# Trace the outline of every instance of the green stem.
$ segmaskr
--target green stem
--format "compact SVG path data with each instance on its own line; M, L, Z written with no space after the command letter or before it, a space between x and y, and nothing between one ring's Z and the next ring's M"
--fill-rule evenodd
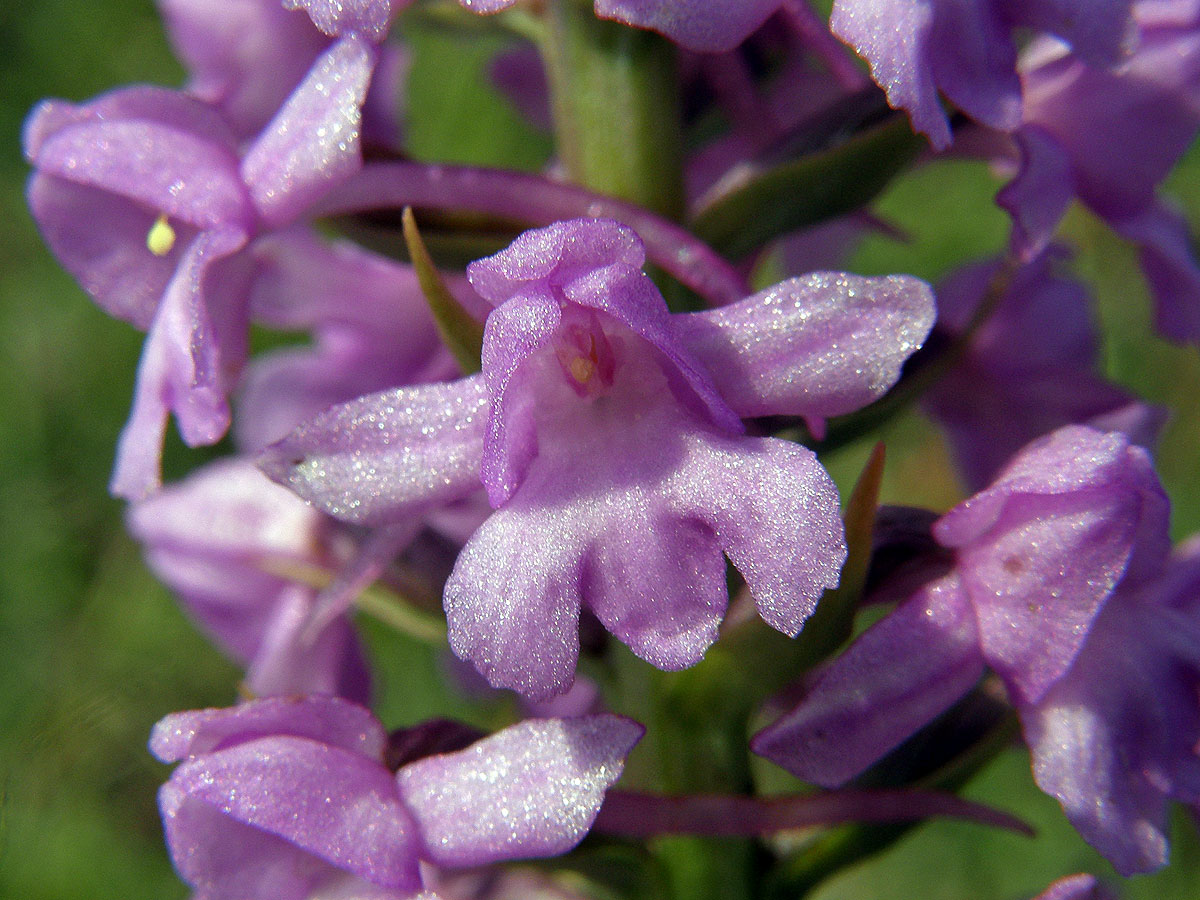
M583 186L636 203L671 218L680 219L684 208L682 168L682 136L676 51L662 36L595 17L591 0L547 0L547 35L541 47L549 78L558 151L570 178Z

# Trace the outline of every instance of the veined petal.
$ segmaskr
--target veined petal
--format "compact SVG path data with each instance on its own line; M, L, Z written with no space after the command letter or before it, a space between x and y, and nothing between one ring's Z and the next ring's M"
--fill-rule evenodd
M361 166L360 136L362 107L375 61L375 50L365 41L352 36L341 39L316 61L311 71L246 154L240 170L262 219L272 226L282 226L301 214L315 199Z
M866 769L969 691L983 674L973 610L952 575L926 586L861 635L851 646L814 676L799 705L752 738L751 749L802 779L827 787L838 787Z
M620 777L626 756L644 733L644 727L629 719L612 714L577 718L529 720L510 727L459 752L426 758L403 767L397 775L401 796L418 823L429 859L440 865L463 868L512 859L560 855L575 846L591 827L607 790Z
M672 317L684 346L702 362L725 400L739 416L791 415L826 417L853 412L881 396L896 382L903 362L921 346L934 322L934 297L927 283L907 276L868 278L839 273L814 273L803 278L793 278L724 308Z
M481 376L474 376L456 382L388 390L331 408L261 454L258 465L271 477L337 518L364 524L383 524L400 519L422 506L461 498L479 486L479 470L489 398Z
M339 868L386 887L416 891L421 886L417 868L418 841L411 818L401 802L390 772L380 763L335 746L295 736L267 736L183 762L174 772L169 783L181 797L209 804L232 819L273 834ZM162 811L169 828L177 809L174 796L166 795Z

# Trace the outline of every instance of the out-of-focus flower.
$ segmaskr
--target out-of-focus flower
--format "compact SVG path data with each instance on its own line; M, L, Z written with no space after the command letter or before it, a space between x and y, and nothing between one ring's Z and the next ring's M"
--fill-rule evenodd
M1025 101L1022 125L1016 136L1021 158L1019 174L997 199L1013 215L1015 244L1028 258L1045 247L1069 202L1077 197L1116 231L1139 246L1142 262L1158 304L1158 328L1175 341L1200 341L1200 272L1190 247L1188 227L1180 215L1156 194L1159 186L1190 144L1200 127L1200 6L1192 0L1143 0L1134 6L1137 34L1135 49L1117 68L1099 68L1057 42L1042 39L1028 48L1022 58L1021 75Z
M951 143L949 124L938 98L939 91L975 120L1007 132L1021 124L1022 99L1013 31L1022 27L1052 33L1072 45L1080 56L1099 66L1117 64L1128 42L1130 0L914 0L835 0L831 20L832 30L870 63L874 79L887 93L891 106L908 110L915 129L926 134L936 149L943 149Z
M1144 404L1097 374L1098 340L1091 321L1091 309L1084 285L1053 273L1059 254L1050 250L1019 269L983 325L972 336L963 356L923 397L924 406L947 431L968 488L980 491L1013 455L1031 441L1065 424L1093 422L1101 417L1115 429L1117 415L1135 443L1150 447L1163 419L1162 411ZM951 341L963 333L982 302L998 269L997 263L982 263L960 270L938 289L939 332Z
M128 515L129 530L144 546L148 565L179 597L189 614L236 660L246 667L246 687L255 695L330 693L365 703L369 693L369 673L352 626L346 615L337 618L310 640L304 633L311 616L317 590L283 575L285 567L328 569L336 564L328 543L330 520L266 477L247 461L234 459L210 464L183 481L131 506Z
M607 790L620 776L626 756L644 732L638 723L613 715L534 720L514 725L457 752L424 757L404 764L394 776L384 763L387 735L368 710L335 698L314 696L306 698L266 699L231 708L179 713L166 717L154 728L150 748L164 762L181 762L159 794L170 854L183 878L209 900L306 900L314 897L347 896L389 900L418 896L424 887L418 864L423 861L450 868L467 868L505 860L558 855L572 848L588 832Z
M677 669L696 663L713 640L727 604L723 552L743 574L765 620L785 633L796 634L824 588L834 585L845 552L834 486L809 451L789 442L743 436L741 418L777 414L804 416L815 422L860 407L887 390L932 325L933 303L925 284L899 276L876 280L829 273L791 280L722 309L673 317L642 268L644 249L632 231L609 220L577 220L526 233L507 250L468 269L473 287L496 307L486 321L482 374L449 385L385 392L331 410L270 449L261 462L267 472L335 516L368 523L394 522L418 506L454 499L484 483L495 512L465 546L445 591L451 644L493 683L540 698L570 686L578 651L577 616L584 605L637 653L662 668Z

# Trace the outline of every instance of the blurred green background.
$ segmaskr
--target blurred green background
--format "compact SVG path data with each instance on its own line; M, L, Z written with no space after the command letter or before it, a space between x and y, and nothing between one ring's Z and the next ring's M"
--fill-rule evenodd
M115 439L127 413L142 336L98 311L44 250L24 208L19 131L27 111L43 96L82 100L109 88L140 81L178 85L183 72L171 57L150 0L8 0L0 6L0 490L0 897L33 900L180 898L188 893L166 861L153 795L166 773L143 749L151 724L169 711L232 702L238 674L191 628L167 593L146 573L121 524L122 507L105 492ZM895 849L825 885L821 900L1012 900L1038 892L1052 878L1078 870L1109 871L1073 834L1055 805L1032 787L1026 757L1013 750L972 783L969 794L1026 815L1042 831L1036 842L945 822L918 828ZM1066 231L1079 249L1079 268L1093 280L1107 337L1106 362L1112 375L1176 411L1160 451L1161 472L1175 503L1175 536L1200 530L1200 485L1198 479L1200 358L1150 337L1145 291L1128 249L1082 213L1075 213ZM997 184L981 166L950 163L926 168L898 182L879 203L882 213L918 237L911 246L873 238L857 254L854 267L865 274L906 271L934 279L954 265L1000 248L1006 233L1005 219L990 205ZM470 87L481 71L482 53L453 37L427 38L413 74L413 150L425 156L533 165L548 152L545 139L519 128L514 112ZM888 428L889 464L884 499L946 508L960 496L945 474L946 451L930 426L911 415ZM374 635L383 666L383 708L399 721L446 712L437 662L426 655L403 656L386 636ZM1176 831L1174 864L1164 873L1127 884L1128 897L1194 900L1200 896L1200 844L1181 814ZM1170 185L1200 226L1200 157L1195 152ZM868 450L865 444L846 449L828 463L843 486L855 477ZM202 458L171 443L167 471L179 475Z

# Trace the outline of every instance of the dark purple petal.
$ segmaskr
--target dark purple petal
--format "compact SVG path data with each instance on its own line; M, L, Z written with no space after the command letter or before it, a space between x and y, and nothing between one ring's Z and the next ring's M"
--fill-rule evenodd
M839 273L815 273L802 278L791 279L721 309L673 317L683 344L706 368L727 403L741 416L788 415L826 417L853 412L879 397L896 382L903 362L921 346L933 323L935 312L932 292L925 283L909 277L865 278Z
M595 11L598 16L657 31L690 50L705 53L725 52L731 50L762 25L769 15L782 5L783 0L595 0Z
M800 704L752 738L751 749L803 779L827 787L836 787L856 776L950 706L982 677L984 665L977 646L978 638L973 610L952 575L924 587L860 636L849 648L818 672L806 688Z
M1021 165L1016 177L997 194L997 203L1011 215L1013 220L1013 246L1023 261L1030 262L1046 249L1058 224L1076 192L1070 160L1054 138L1036 126L1030 126L1020 130L1015 136L1021 152Z
M1096 67L1114 66L1123 61L1136 41L1136 31L1131 16L1134 0L1007 0L1008 14L1024 26L1056 35L1071 46L1074 53Z
M263 452L258 464L268 475L333 516L362 524L383 524L407 517L423 506L461 498L479 486L479 466L489 399L481 377L476 376L451 383L385 391L331 408Z
M369 758L381 760L387 737L383 728L368 710L354 703L334 697L311 696L307 697L266 698L227 708L215 708L171 714L159 721L154 727L149 744L151 752L163 762L176 762L271 735L290 735L323 742Z
M1021 84L1016 72L1016 53L1008 26L993 3L933 0L934 18L926 51L934 79L939 88L954 104L976 120L1002 131L1014 130L1021 122Z
M187 822L173 823L180 799L208 804L233 820L277 836L332 865L386 888L415 891L421 886L417 868L418 839L411 818L401 802L390 772L379 762L332 745L290 735L263 737L187 760L176 769L169 782L172 791L164 792L162 811L175 856L187 855L189 845L209 843L217 823L190 829Z
M938 542L957 549L959 578L976 607L984 656L1023 701L1034 702L1067 670L1087 635L1088 626L1127 569L1161 562L1167 550L1167 502L1145 451L1117 432L1105 435L1084 427L1068 426L1030 446L1015 459L992 486L956 507L933 527Z
M1111 223L1116 231L1138 245L1142 265L1157 304L1156 324L1160 332L1175 341L1194 343L1200 342L1200 266L1197 262L1188 222L1176 211L1159 200L1138 215Z
M243 158L241 172L260 216L270 225L281 226L298 217L315 199L361 167L360 135L362 107L375 61L375 50L363 40L350 36L337 42L315 62L311 71Z
M397 775L401 795L420 826L428 858L440 865L462 868L511 859L554 856L572 849L590 829L608 788L620 777L626 756L644 733L644 727L629 719L611 714L570 719L533 719L508 728L461 751L420 760L403 767Z

